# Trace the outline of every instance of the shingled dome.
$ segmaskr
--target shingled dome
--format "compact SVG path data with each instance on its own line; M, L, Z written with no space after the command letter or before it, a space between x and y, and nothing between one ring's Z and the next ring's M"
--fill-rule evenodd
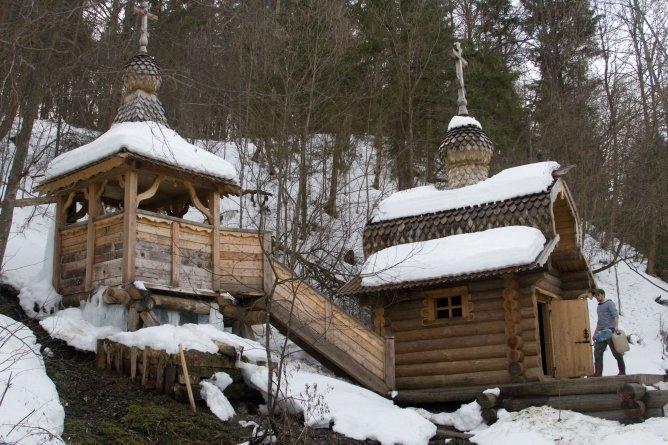
M125 73L123 77L123 82L126 93L123 103L119 108L113 123L128 122L140 122L153 121L168 127L163 105L156 94L161 85L161 71L156 59L146 53L140 52L131 58L125 68Z
M442 161L446 168L449 188L457 188L473 184L488 178L489 166L493 152L493 145L491 139L483 132L479 123L474 119L467 116L454 116L450 124L449 129L441 145Z

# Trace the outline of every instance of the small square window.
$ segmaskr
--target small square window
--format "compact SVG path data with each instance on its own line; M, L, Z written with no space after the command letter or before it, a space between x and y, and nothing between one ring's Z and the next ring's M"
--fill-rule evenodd
M421 311L423 325L427 326L435 322L439 322L453 320L472 319L471 307L469 303L469 295L467 286L460 286L451 288L429 291L425 292L425 298L422 303L423 307Z
M452 295L454 296L438 297L434 299L436 319L443 319L462 318L464 315L464 311L462 303L462 295Z

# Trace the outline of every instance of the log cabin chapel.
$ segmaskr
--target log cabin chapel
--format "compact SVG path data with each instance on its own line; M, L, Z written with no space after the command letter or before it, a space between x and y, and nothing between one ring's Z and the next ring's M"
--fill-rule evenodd
M177 310L191 322L217 308L227 316L241 313L223 310L233 296L247 322L264 318L253 309L258 301L272 295L272 321L302 347L331 368L384 395L395 389L417 403L425 392L459 386L488 385L582 376L592 371L586 301L576 298L592 287L594 279L582 254L576 209L557 163L543 162L508 169L487 178L494 147L477 121L468 115L463 80L464 59L458 46L454 49L459 87L459 114L452 119L441 149L448 179L447 187L427 186L399 192L382 201L364 231L365 262L361 275L341 288L339 297L353 298L373 310L374 330L367 328L306 283L294 286L298 278L271 255L271 235L262 231L220 228L220 199L241 193L235 168L225 160L187 142L169 126L157 93L162 81L159 65L147 52L147 20L152 17L145 2L135 11L143 18L139 52L126 65L123 80L126 95L111 128L92 142L54 158L37 190L56 199L53 284L66 305L77 305L101 286L112 288L140 282L152 296L149 301L108 300L129 307L128 331L169 321L153 309ZM194 222L183 218L191 206L202 212L205 222Z
M556 162L543 162L506 169L488 179L488 171L494 148L478 121L468 115L463 80L461 50L456 44L452 55L457 61L457 79L459 83L459 113L452 118L440 150L443 164L447 172L447 186L428 185L398 192L383 200L364 230L363 247L366 260L360 276L345 285L339 292L340 296L356 299L373 310L374 329L380 335L394 335L396 387L400 400L414 402L424 401L439 388L494 385L584 376L593 372L587 299L581 298L593 285L594 279L580 247L581 236L576 207L562 176L564 172Z

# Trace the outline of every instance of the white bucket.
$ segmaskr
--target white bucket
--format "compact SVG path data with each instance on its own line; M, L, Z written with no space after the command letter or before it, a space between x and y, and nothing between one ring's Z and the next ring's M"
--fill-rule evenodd
M620 330L614 334L612 338L612 342L617 353L623 353L628 352L630 348L626 334Z

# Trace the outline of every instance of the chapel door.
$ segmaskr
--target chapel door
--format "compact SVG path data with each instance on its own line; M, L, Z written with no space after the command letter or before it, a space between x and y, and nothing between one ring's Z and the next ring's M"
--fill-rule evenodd
M550 301L550 314L553 338L554 361L555 378L568 378L585 376L593 374L593 361L591 345L591 333L587 301L583 299L569 300L555 300Z

